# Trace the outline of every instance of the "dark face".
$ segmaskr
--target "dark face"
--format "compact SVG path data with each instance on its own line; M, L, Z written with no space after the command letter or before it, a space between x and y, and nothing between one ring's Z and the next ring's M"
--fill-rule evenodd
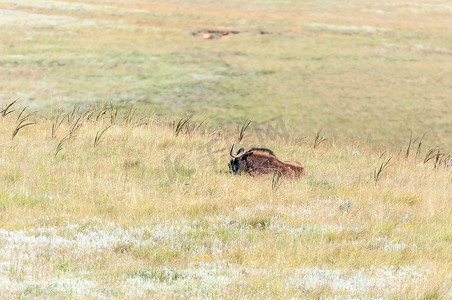
M235 175L241 173L243 164L243 160L240 158L234 158L236 159L232 159L229 164L230 171Z

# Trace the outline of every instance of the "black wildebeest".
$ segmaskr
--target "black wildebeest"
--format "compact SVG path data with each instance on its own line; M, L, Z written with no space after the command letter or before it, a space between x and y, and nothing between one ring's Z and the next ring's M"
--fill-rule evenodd
M233 158L230 163L230 169L233 174L239 174L243 172L247 173L253 176L268 174L279 173L284 177L293 178L306 175L305 169L299 162L293 161L280 161L271 150L264 148L253 148L247 151L243 148L240 148L234 156L234 145L233 145L230 152L230 156Z

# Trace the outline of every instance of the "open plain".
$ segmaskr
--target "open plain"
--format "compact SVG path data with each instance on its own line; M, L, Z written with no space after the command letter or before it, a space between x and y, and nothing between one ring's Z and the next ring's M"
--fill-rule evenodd
M187 1L0 0L0 298L293 298L391 298L452 299L452 6L449 1L366 1L358 0L336 1ZM271 148L282 160L299 160L306 168L308 175L297 181L271 176L232 176L228 169L230 145L246 147L259 146ZM246 119L253 119L248 128L239 133Z

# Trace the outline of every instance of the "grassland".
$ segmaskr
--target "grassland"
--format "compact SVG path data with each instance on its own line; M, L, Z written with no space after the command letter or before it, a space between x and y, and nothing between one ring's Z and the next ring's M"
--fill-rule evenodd
M235 1L224 3L214 1L166 2L152 1L24 1L1 0L0 5L1 82L0 97L4 104L19 97L23 103L42 110L60 108L63 102L70 108L73 104L100 102L132 102L166 117L170 112L179 116L192 113L212 121L212 125L231 126L251 116L258 123L277 117L284 118L298 133L310 136L322 128L329 137L342 140L357 140L377 146L400 146L408 141L411 130L418 139L426 132L425 142L432 147L441 145L451 151L452 111L451 107L452 69L451 7L449 1L345 1L337 2L303 1ZM217 40L204 40L194 37L191 33L201 29L239 30L240 34Z
M25 298L360 298L452 299L452 177L451 156L452 113L451 104L452 72L451 5L446 1L355 1L333 2L309 1L170 1L100 1L0 0L0 98L3 104L20 99L0 116L0 299ZM228 171L228 149L233 144L246 147L263 146L270 148L283 160L298 160L307 168L308 176L299 180L276 180L271 177L232 176ZM240 30L239 34L214 40L202 40L191 34L202 29ZM242 141L238 141L237 126L252 116L253 120ZM186 127L176 133L177 121L189 114L195 114ZM329 138L314 147L318 129L320 137ZM411 131L415 140L407 154ZM389 161L378 175L379 167Z
M384 157L358 146L324 142L313 149L313 139L299 141L286 136L263 139L260 132L249 128L241 145L265 143L284 159L300 159L310 174L301 180L272 182L272 177L231 176L227 170L229 145L238 140L235 132L184 129L177 135L173 126L153 117L131 117L131 113L117 114L112 109L105 113L92 109L90 113L73 113L49 120L36 116L37 124L22 128L12 140L19 110L1 119L1 141L0 280L0 294L3 298L18 297L218 297L367 297L446 298L451 296L451 218L452 174L449 160L435 167L434 160L423 163L425 157L387 152ZM376 182L374 171L389 157L393 157Z

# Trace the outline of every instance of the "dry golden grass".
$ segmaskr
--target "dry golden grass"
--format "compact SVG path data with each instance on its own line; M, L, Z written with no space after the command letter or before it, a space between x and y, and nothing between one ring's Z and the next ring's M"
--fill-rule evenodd
M256 130L248 128L241 146L269 146L282 159L300 160L308 169L308 176L299 180L284 180L278 189L272 189L272 177L232 176L227 170L229 146L238 139L235 132L212 132L202 129L189 135L183 130L177 137L174 128L162 119L151 116L129 118L127 110L120 111L111 125L112 109L96 120L101 109L92 109L92 114L68 113L52 139L52 119L35 116L37 124L24 128L11 140L16 122L17 112L1 118L0 141L2 146L1 161L0 260L1 297L150 297L324 297L357 297L450 298L452 226L451 222L452 168L444 164L435 168L432 161L424 164L421 157L388 152L385 157L393 156L376 185L372 176L381 161L380 154L356 145L343 145L328 140L313 149L313 139L297 141L289 137L262 139ZM55 155L59 142L68 135L79 116L81 126ZM104 128L108 128L95 145L94 140Z
M0 298L374 298L429 299L452 298L452 184L451 149L452 119L451 91L452 83L451 5L448 0L380 1L355 0L339 1L196 0L186 1L0 0L0 105L19 99L10 115L0 116ZM229 151L231 144L248 147L257 146L272 148L280 159L301 161L309 175L299 180L276 181L271 177L232 176L228 171ZM204 29L241 31L234 36L213 40L198 39L192 34ZM241 142L237 142L237 125L250 118L254 119ZM195 115L178 134L175 129L181 117ZM406 152L410 133L414 141L407 157ZM419 139L425 132L420 153L416 155ZM136 111L129 110L128 102L135 103ZM103 102L112 102L115 106L100 107ZM18 117L22 106L30 107ZM81 110L71 110L76 103Z

